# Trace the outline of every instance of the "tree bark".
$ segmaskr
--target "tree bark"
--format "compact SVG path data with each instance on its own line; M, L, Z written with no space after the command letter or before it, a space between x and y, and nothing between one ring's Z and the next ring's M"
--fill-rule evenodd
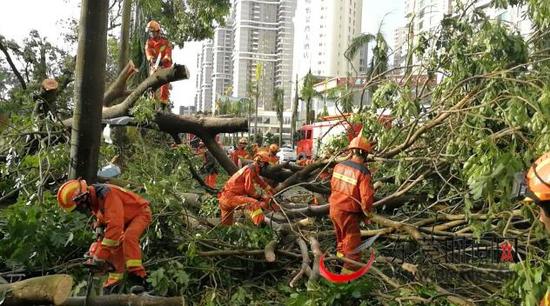
M229 133L247 130L247 120L239 118L205 118L190 116L182 116L169 113L157 112L154 122L158 125L158 129L171 135L176 135L180 133L192 133L202 139L209 150L214 156L223 168L230 174L236 173L237 168L217 143L214 138L216 134L223 133ZM124 101L113 106L103 108L102 119L109 119L128 115L129 110L148 88L155 90L165 83L189 78L189 73L184 65L174 65L173 67L165 69L160 69L146 79L126 97ZM72 126L74 121L70 118L63 121L65 126Z
M4 40L3 37L0 37L0 49L4 54L9 65L22 87L23 89L27 89L27 85L23 77L13 62L13 61L6 47L3 43Z
M132 4L132 0L123 0L122 18L121 25L121 35L119 49L118 68L120 73L128 62L129 54L130 21L130 17Z
M32 305L60 305L69 297L73 283L72 276L60 274L32 278L13 283L5 284L0 284L0 296L6 295L2 305L7 306Z
M104 91L106 55L106 42L108 7L108 0L83 0L81 9L78 50L75 80L75 92L74 96L75 106L73 114L73 122L71 140L71 147L69 177L74 178L80 177L94 183L96 179L101 132L101 111Z
M129 305L136 306L175 306L186 305L185 297L160 297L144 295L105 295L103 296L91 296L87 302L85 297L72 297L67 299L61 306L125 306Z
M116 100L123 97L127 97L130 93L126 88L128 79L138 71L132 61L128 61L126 65L120 72L114 82L110 85L108 89L105 93L103 99L103 106L109 106L113 105Z

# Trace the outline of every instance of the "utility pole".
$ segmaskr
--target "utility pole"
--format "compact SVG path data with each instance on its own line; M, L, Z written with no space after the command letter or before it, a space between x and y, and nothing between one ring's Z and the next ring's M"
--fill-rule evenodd
M293 150L295 148L294 137L296 130L297 112L299 99L298 90L298 74L296 74L295 89L295 95L294 102L292 106L291 130L291 140Z

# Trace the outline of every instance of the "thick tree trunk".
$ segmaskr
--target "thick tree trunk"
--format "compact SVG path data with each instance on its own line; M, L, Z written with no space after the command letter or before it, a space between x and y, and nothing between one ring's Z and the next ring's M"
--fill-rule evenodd
M87 302L85 297L72 297L67 299L61 306L125 306L129 305L136 306L177 306L186 305L185 298L183 297L160 297L144 295L106 295L102 296L91 296Z
M229 133L247 130L247 120L240 118L203 118L191 116L181 116L170 113L157 112L154 122L158 125L158 129L171 135L176 135L180 133L190 133L196 135L202 139L210 151L221 165L228 173L232 174L236 172L237 168L227 156L221 147L214 140L215 135L221 133ZM128 115L129 110L148 88L155 90L165 83L189 78L189 73L184 65L174 65L173 67L165 69L160 69L146 79L126 97L124 101L118 104L108 107L103 107L102 119L109 119ZM73 125L73 119L68 119L63 121L64 125L69 126ZM105 97L104 101L109 101Z
M60 305L69 297L73 284L73 280L71 276L62 274L32 278L13 283L5 284L0 284L0 297L5 295L2 305L5 306L42 305Z
M122 18L121 27L121 35L119 49L118 67L118 71L121 72L124 68L128 61L129 55L129 48L130 26L130 17L132 4L132 0L123 0Z
M69 176L72 178L81 177L91 182L95 182L97 169L101 129L101 111L104 91L106 54L106 39L108 8L108 0L83 0L81 10L78 50L75 79L75 92L74 96L75 106L73 114L73 122L71 140L71 147Z

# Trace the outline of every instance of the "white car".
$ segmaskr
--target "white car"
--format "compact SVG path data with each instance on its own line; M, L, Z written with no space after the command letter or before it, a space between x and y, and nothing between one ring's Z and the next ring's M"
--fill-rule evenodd
M279 153L278 151L277 155L279 158L280 162L292 161L296 161L297 160L297 156L295 150L289 147L281 147Z

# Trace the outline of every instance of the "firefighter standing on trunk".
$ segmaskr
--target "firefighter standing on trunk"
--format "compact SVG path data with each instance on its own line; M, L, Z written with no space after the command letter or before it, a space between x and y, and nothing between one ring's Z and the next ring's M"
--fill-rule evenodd
M372 151L372 146L360 134L351 141L348 147L353 152L352 159L337 164L334 168L331 181L331 194L329 198L330 208L330 217L333 223L336 234L338 256L360 261L361 258L359 253L354 252L361 243L360 223L370 211L373 202L374 194L371 175L369 171L365 165L368 153ZM345 263L341 273L346 274L358 269L360 267L347 263Z
M89 185L83 180L69 180L60 187L57 194L58 204L67 212L75 210L85 214L93 214L97 219L96 226L104 228L104 236L92 255L93 259L92 265L101 270L107 266L107 261L113 265L114 271L110 273L104 284L104 293L115 293L119 291L125 268L128 272L127 278L131 285L142 286L141 291L148 287L146 280L146 272L142 264L142 256L139 241L142 234L151 222L151 211L149 207L149 202L136 194L114 185L108 184L97 184Z
M525 196L524 201L533 202L539 207L539 220L544 226L548 234L550 234L550 152L543 154L538 160L537 159L529 169L525 177L526 188L524 196ZM540 302L539 306L550 306L550 288L547 288L545 295Z
M150 67L149 71L149 75L153 74L158 68L170 68L172 65L172 45L167 39L161 36L161 28L159 23L152 19L147 25L146 29L149 33L149 37L145 45L145 54ZM163 110L167 109L169 102L169 84L165 84L160 87L159 94L156 98L160 101Z
M270 207L270 198L272 194L272 190L259 175L262 168L267 167L269 161L267 152L259 152L254 158L254 163L247 165L231 176L218 196L221 213L221 223L225 225L232 225L234 222L233 214L235 209L244 208L250 218L255 225L263 224L265 217L262 209L270 209L275 207ZM256 187L257 184L261 188L259 193Z

